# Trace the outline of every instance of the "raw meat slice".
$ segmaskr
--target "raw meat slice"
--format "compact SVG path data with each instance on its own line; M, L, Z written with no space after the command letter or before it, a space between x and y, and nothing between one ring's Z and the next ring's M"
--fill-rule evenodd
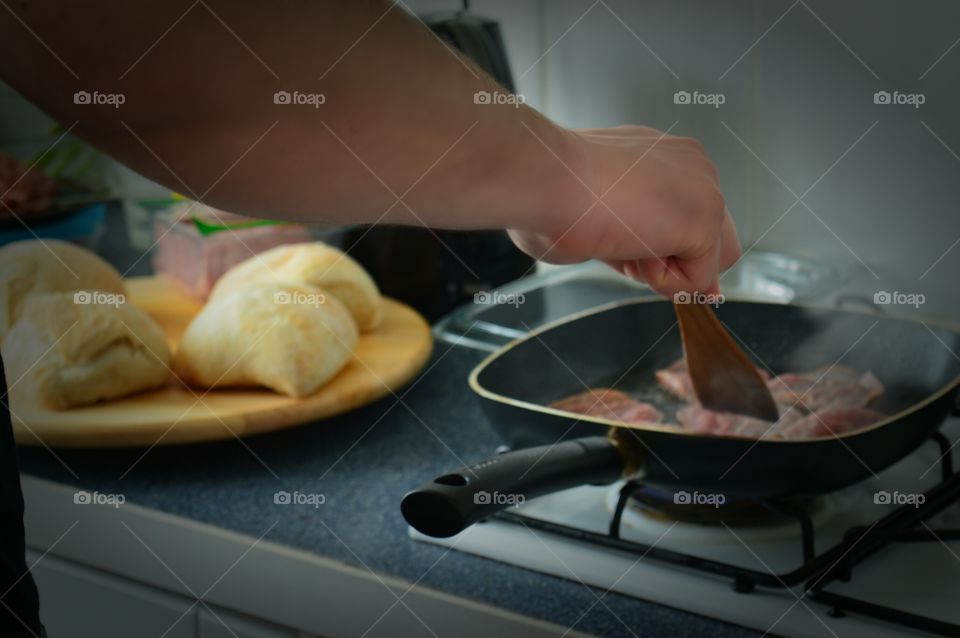
M552 403L549 406L554 408L584 414L588 412L603 401L619 402L629 400L629 396L620 391L606 388L595 388L563 398Z
M618 390L603 388L596 388L570 396L549 405L554 408L588 416L594 416L629 424L634 423L662 422L663 414L651 404L634 400L624 393Z
M883 384L870 372L863 373L848 367L837 365L826 367L807 373L788 373L768 379L767 383L782 415L773 423L741 415L716 412L703 408L696 401L685 365L682 359L656 374L661 387L674 395L692 402L677 412L677 419L684 430L704 434L753 438L777 438L795 440L840 434L861 428L883 419L885 415L864 407L883 392Z
M778 421L772 422L737 414L717 412L703 408L698 404L692 404L677 411L677 419L686 430L705 434L736 436L747 438L778 438L781 430L798 420L803 418L804 414L793 408L789 408L782 413Z
M790 440L806 439L823 436L838 435L865 427L884 419L887 415L868 408L858 407L831 407L809 414L783 428L779 433L782 438Z
M775 377L767 383L778 405L782 407L795 406L806 412L813 412L832 407L863 407L883 392L883 385L871 372L861 373L848 367L836 365L831 368L822 368L813 372L800 374L788 373Z
M840 365L826 367L807 373L788 373L775 377L758 370L766 380L781 414L776 423L741 415L711 411L697 403L685 363L682 359L655 373L658 383L666 392L690 403L677 411L676 417L679 425L671 423L662 425L700 434L758 439L800 440L850 432L883 420L887 416L865 406L884 391L883 384L870 372L862 372ZM661 422L662 414L651 404L637 401L622 392L613 389L597 388L571 396L551 404L554 408L631 424Z
M661 387L669 393L682 400L687 401L694 401L695 397L691 380L687 371L686 364L684 359L680 359L664 369L655 372L655 376Z
M695 402L696 398L691 379L687 370L685 359L679 359L666 368L655 372L655 376L661 387L669 393L678 398L684 401L691 402ZM771 376L765 370L758 368L758 372L764 380L768 380Z

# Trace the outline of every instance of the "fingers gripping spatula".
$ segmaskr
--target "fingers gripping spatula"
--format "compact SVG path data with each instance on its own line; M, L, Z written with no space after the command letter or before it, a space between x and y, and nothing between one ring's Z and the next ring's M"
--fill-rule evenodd
M700 303L675 303L674 308L679 322L682 342L688 370L697 399L705 407L711 410L745 415L773 422L779 418L779 413L770 391L754 365L737 345L708 305Z

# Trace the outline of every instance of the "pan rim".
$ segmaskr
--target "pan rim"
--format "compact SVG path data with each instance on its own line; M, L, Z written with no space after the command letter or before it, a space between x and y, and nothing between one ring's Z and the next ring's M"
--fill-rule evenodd
M488 355L472 369L468 377L468 383L472 391L485 399L534 412L567 418L573 415L577 417L576 422L587 422L610 427L644 431L650 431L702 438L745 440L760 444L811 444L860 436L917 412L927 405L938 400L955 389L960 383L960 374L942 387L924 399L867 427L848 432L801 439L757 439L690 432L677 427L667 427L663 424L650 422L626 424L604 418L578 414L509 397L489 390L479 382L479 375L492 363L513 348L559 326L596 314L609 311L619 307L644 303L671 303L661 296L644 295L633 298L619 300L577 312L547 323L507 343ZM879 315L857 308L839 308L831 309L810 305L767 302L728 296L727 300L745 304L772 306L789 306L804 309L836 312L874 317ZM924 325L929 329L930 324L960 335L960 331L946 321L913 319L902 317L885 317L891 319Z

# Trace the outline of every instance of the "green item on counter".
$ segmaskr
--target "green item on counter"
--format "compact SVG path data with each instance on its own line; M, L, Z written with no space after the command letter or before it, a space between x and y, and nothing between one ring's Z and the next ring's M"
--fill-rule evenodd
M207 236L219 232L227 230L234 230L273 225L279 225L286 224L286 222L275 220L258 220L240 221L228 224L224 224L212 223L201 220L198 216L191 215L191 219L201 236Z

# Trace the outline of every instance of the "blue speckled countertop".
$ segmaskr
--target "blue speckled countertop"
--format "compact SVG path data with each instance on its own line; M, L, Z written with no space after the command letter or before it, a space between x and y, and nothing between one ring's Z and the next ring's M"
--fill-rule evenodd
M482 358L480 353L439 343L425 373L412 387L399 393L402 403L392 397L353 412L324 422L246 439L246 446L237 441L173 447L113 451L57 450L57 454L79 477L79 485L108 493L123 493L130 502L259 538L274 520L280 520L266 538L360 567L357 557L370 569L422 584L458 596L479 600L496 606L601 636L639 636L726 637L757 636L755 632L654 604L610 593L604 597L605 606L593 605L597 598L580 584L454 551L441 558L443 548L411 540L398 506L404 492L439 473L493 454L498 442L466 385L467 372ZM23 472L72 485L78 484L58 460L42 448L21 448L20 455ZM327 501L320 507L275 507L272 496L279 490L324 494ZM335 536L348 543L356 558Z

